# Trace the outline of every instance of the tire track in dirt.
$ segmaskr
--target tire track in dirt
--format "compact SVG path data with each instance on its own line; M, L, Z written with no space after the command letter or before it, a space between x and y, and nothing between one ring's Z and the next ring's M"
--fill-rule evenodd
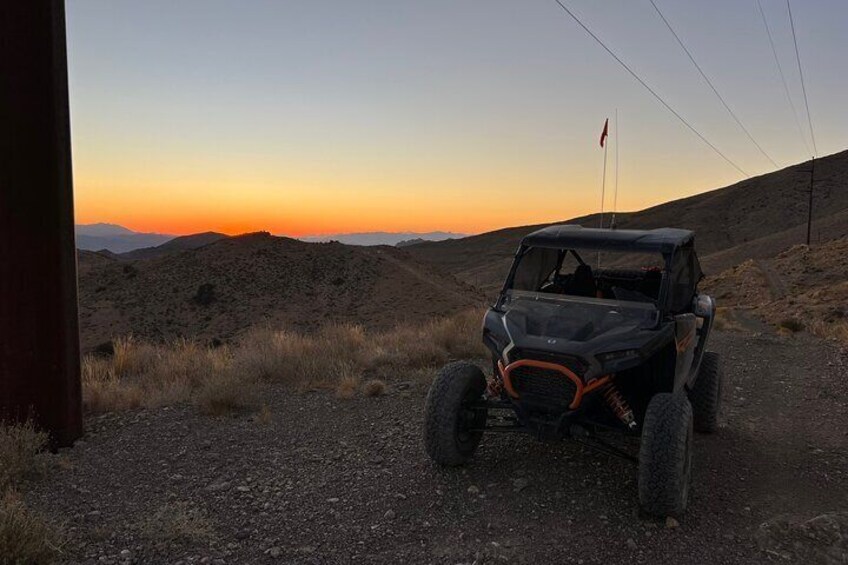
M770 261L765 259L755 259L755 264L762 273L766 282L773 301L782 299L788 295L789 291L784 280L773 268Z

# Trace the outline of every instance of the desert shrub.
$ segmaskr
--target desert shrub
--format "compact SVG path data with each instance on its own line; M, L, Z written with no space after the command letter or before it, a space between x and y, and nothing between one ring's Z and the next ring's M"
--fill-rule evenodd
M0 425L0 493L27 480L35 478L42 473L46 465L46 455L44 451L47 445L47 434L36 429L32 422L28 420L22 424Z
M364 395L370 397L382 396L386 391L387 386L385 382L379 379L370 379L363 384L362 390Z
M211 283L204 283L199 286L192 300L197 304L203 306L210 306L217 298L215 291L215 285Z
M14 490L10 489L0 495L0 563L32 563L37 564L53 562L60 555L61 541L61 534L59 529L51 525L40 515L28 509L19 495Z
M804 324L799 320L795 318L785 318L779 322L779 327L794 333L804 330Z

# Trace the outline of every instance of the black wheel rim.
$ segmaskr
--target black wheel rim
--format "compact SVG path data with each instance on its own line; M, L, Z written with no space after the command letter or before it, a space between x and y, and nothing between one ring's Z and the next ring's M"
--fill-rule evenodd
M481 432L474 430L481 426L480 410L472 406L480 399L480 395L470 388L466 393L460 405L457 416L455 433L457 441L460 445L466 445L475 441L479 438Z

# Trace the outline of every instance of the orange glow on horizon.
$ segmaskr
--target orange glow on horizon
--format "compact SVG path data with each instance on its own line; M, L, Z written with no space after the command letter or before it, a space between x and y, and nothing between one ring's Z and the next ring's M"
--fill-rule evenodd
M138 232L151 232L181 235L212 231L233 235L262 231L295 237L368 232L426 232L439 231L474 234L515 226L540 224L566 220L597 212L597 195L590 192L569 198L565 193L560 197L562 202L553 207L550 198L534 199L512 209L496 200L487 203L483 197L453 198L458 202L430 199L406 199L375 205L371 199L339 198L335 206L305 198L297 206L271 201L265 202L253 200L233 201L224 198L214 201L198 202L195 197L158 199L148 198L144 191L129 191L116 198L101 197L94 199L77 197L76 224L115 223ZM620 199L619 212L639 210L671 199L650 199L640 195Z
M183 235L211 231L233 235L261 231L295 237L368 232L428 232L439 231L474 234L515 226L540 224L567 220L598 211L585 205L546 206L511 211L494 209L481 205L476 210L463 206L453 211L442 206L433 206L434 210L417 210L413 207L394 206L384 210L369 210L367 205L350 206L347 210L343 204L335 209L305 207L296 214L286 213L275 214L272 205L265 210L258 210L251 206L243 206L229 210L193 209L189 206L173 206L169 208L154 205L139 207L121 205L112 207L107 203L90 204L83 202L77 205L76 224L113 223L138 232L149 232ZM628 202L630 210L640 209L654 203Z
M248 178L240 182L235 178L211 179L204 175L194 178L147 178L141 175L115 174L108 179L79 176L76 180L76 222L80 224L105 222L118 224L139 232L154 232L178 235L215 231L232 235L265 230L278 235L298 236L367 232L420 232L443 231L472 234L509 227L563 221L598 211L600 188L592 170L575 172L570 183L564 183L549 174L539 174L534 178L500 176L476 179L469 175L423 174L411 181L399 174L376 181L364 175L342 179L335 176L312 178L306 173L279 178ZM635 187L629 184L619 194L619 211L636 210L684 196L673 181L665 186ZM115 189L117 178L122 178L121 189ZM608 194L607 210L611 209L612 195Z

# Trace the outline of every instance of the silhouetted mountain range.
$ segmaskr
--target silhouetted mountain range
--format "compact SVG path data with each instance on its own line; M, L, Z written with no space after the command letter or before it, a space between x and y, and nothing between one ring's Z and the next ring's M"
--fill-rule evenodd
M96 251L105 250L115 253L123 253L146 247L152 247L164 244L176 236L156 233L142 233L133 231L120 225L104 223L75 225L76 243L78 249Z
M385 232L380 231L374 232L335 234L316 236L305 236L297 239L308 242L323 242L336 241L348 245L372 246L379 245L388 245L393 246L406 243L412 240L433 241L439 241L462 238L468 236L464 234L438 231L422 233L410 232Z

